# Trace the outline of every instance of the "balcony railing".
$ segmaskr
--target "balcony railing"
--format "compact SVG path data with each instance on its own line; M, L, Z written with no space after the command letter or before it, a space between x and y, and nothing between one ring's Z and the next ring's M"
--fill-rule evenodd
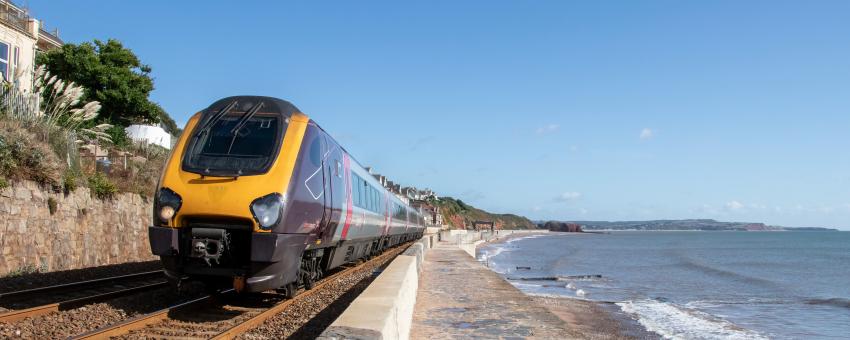
M22 10L10 2L5 0L0 0L0 22L11 27L26 33L29 33L27 27L27 23L30 18L25 11Z

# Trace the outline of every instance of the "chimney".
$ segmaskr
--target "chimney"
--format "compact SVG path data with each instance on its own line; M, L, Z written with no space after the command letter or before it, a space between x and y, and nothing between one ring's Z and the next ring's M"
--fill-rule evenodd
M40 23L37 19L31 18L30 17L27 21L27 30L37 41L39 37L39 33Z

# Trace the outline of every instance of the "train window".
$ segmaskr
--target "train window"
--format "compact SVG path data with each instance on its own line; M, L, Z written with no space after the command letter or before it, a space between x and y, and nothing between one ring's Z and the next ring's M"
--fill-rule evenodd
M193 144L187 150L183 165L187 171L201 171L208 174L232 174L244 175L262 173L266 171L274 158L274 153L281 138L280 122L277 116L271 116L258 114L248 117L243 117L244 113L223 116L206 129L196 129L193 133L195 137Z
M369 195L365 180L361 179L361 183L360 184L362 192L362 197L361 197L363 204L364 209L369 209L369 204L368 195Z
M358 187L356 184L352 184L352 199L353 203L355 206L359 206L359 192ZM352 181L355 183L356 183L356 181Z
M359 207L361 206L360 199L360 193L361 189L359 185L360 181L360 177L356 174L352 174L352 196L354 205Z
M369 209L368 193L368 188L366 183L365 180L361 179L361 183L360 184L362 192L362 196L361 198L363 203L363 207L367 209Z
M373 211L374 210L372 196L373 195L371 186L368 186L370 185L363 183L365 184L366 194L366 198L367 206L369 211Z
M368 208L368 210L373 211L373 202L372 198L373 192L372 194L372 189L367 183L365 187L366 189L367 197L366 197Z
M342 178L343 171L342 170L342 163L338 160L336 160L336 175L338 178Z
M316 137L311 141L309 156L311 163L316 166L319 167L321 163L321 138Z

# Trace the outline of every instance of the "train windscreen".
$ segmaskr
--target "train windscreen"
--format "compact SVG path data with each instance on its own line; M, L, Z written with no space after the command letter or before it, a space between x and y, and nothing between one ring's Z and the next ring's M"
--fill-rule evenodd
M258 113L259 109L255 106L244 112L226 112L210 118L206 120L194 131L184 157L183 168L187 171L212 176L232 176L253 175L265 173L274 161L286 126L287 121L280 114L266 114Z

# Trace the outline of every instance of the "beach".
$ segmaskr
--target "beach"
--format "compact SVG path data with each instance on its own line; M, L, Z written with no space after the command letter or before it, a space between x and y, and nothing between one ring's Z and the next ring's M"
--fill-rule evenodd
M567 324L569 329L574 331L588 339L661 339L659 335L649 331L635 320L621 311L619 307L609 302L600 302L582 299L566 297L548 294L527 294L532 298L533 302L545 308ZM479 248L511 242L515 240L533 237L544 237L549 234L513 234L481 244ZM578 237L585 236L580 234L556 233ZM511 283L511 279L506 281Z
M477 251L477 259L527 295L532 296L566 321L580 328L591 320L607 320L594 325L591 329L617 326L615 333L628 337L656 337L686 339L842 339L850 332L850 316L847 312L850 291L846 286L834 284L850 280L846 267L850 234L841 232L719 232L619 231L608 234L555 233L509 238L481 245Z

